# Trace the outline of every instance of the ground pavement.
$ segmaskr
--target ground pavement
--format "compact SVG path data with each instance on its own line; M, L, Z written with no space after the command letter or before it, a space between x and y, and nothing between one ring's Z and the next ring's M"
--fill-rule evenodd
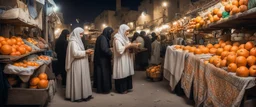
M59 88L57 93L55 94L54 98L48 105L48 107L193 107L194 105L192 101L187 99L186 97L177 96L176 94L170 92L169 90L168 83L167 81L155 82L151 82L147 81L145 76L145 72L137 71L133 77L133 85L134 87L133 92L131 92L127 94L118 94L114 92L112 92L109 94L101 94L93 93L93 97L95 98L87 102L72 102L64 100L64 94L65 90L63 88Z

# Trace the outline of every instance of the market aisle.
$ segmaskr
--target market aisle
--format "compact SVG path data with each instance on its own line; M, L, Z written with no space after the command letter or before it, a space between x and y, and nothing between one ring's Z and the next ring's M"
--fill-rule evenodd
M88 102L81 102L79 103L67 101L62 98L64 98L62 93L64 93L64 90L58 91L53 100L48 105L48 107L192 107L193 105L192 101L191 101L184 97L185 98L176 95L169 92L168 88L168 84L166 81L158 82L148 82L145 78L145 72L136 72L135 76L133 78L134 84L134 88L133 92L123 95L112 92L109 94L103 95L105 94L98 94L94 93L94 99Z

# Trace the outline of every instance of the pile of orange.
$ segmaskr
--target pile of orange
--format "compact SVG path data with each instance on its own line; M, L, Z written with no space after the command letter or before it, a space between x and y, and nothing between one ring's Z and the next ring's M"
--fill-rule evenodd
M21 62L18 62L13 64L14 66L26 68L29 66L37 67L40 65L36 62L30 61L25 61Z
M38 43L37 41L31 38L27 38L26 40L31 43L35 45L39 44Z
M0 53L3 55L5 55L18 56L31 52L32 50L33 49L29 46L25 45L21 38L20 37L16 37L8 38L0 37Z
M222 9L216 8L215 8L206 15L204 17L198 16L195 18L191 19L186 28L190 30L188 31L192 31L189 29L198 29L208 24L216 22L222 19L222 16L224 12L229 13L227 14L233 15L235 14L244 12L248 10L248 0L230 0L232 1L226 0L222 0L223 2L224 9L225 11L220 10Z
M49 60L49 57L41 55L42 56L38 56L38 59L41 60Z
M153 78L157 78L161 75L159 75L161 72L161 65L156 65L158 66L153 66L149 67L146 71L147 76Z
M209 44L206 46L201 45L197 46L175 46L176 49L179 49L190 52L190 53L199 54L205 54L209 53L215 55L209 59L205 61L205 64L210 63L214 65L219 68L226 67L228 67L228 71L236 73L237 76L246 77L251 76L255 76L256 78L256 48L253 42L250 42L250 41L245 44L240 44L242 43L236 42L232 43L231 41L226 41L220 40L218 44L212 45L214 44Z
M30 87L31 89L35 89L39 88L40 89L44 89L48 87L48 78L47 74L43 73L42 73L37 76L39 77L35 77L30 80Z
M236 75L241 77L256 76L256 48L253 42L250 42L250 41L245 44L241 44L238 42L231 43L230 41L224 42L225 41L220 41L219 44L215 44L214 47L217 51L211 53L215 54L215 56L211 57L209 60L209 62L217 67L227 67L229 72L233 72L237 74Z

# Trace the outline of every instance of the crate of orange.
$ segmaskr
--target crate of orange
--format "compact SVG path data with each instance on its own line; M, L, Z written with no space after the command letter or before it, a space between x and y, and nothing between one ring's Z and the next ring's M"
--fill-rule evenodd
M149 67L146 71L146 74L147 78L153 81L161 81L162 79L161 65L156 65L158 66L153 66Z
M45 101L50 100L53 96L55 92L54 88L53 90L54 84L54 80L49 80L47 74L45 73L40 73L40 74L34 77L32 77L28 83L30 85L26 88L13 88L9 89L8 102L7 104L18 105L40 105L45 104ZM25 96L27 97L24 97Z

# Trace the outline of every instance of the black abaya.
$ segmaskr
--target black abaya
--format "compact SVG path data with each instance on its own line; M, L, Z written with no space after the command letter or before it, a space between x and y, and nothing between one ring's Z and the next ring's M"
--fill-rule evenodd
M127 91L132 89L133 88L132 81L132 76L128 76L128 77L121 79L115 79L115 90L119 93L123 93Z
M65 66L66 54L66 50L68 45L67 36L69 33L69 31L67 30L63 30L59 38L57 39L55 47L55 51L57 54L58 61L57 64L57 71L58 71L56 75L57 75L61 74L62 80L62 85L66 85L66 73Z
M106 28L105 28L102 35L97 38L95 47L94 58L94 82L93 87L97 89L97 93L109 93L112 88L112 81L111 83L112 75L111 77L112 73L111 65L112 51L110 50L110 46L109 42L111 37L112 32L113 34L113 29L109 27L108 27Z

